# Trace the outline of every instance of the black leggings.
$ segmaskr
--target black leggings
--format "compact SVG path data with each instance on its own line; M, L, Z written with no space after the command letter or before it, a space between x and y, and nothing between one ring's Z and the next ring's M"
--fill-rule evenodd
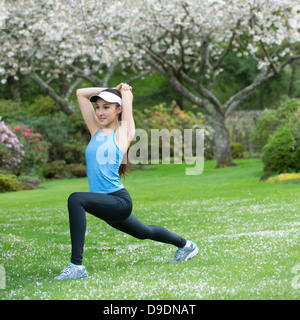
M68 204L72 250L71 262L78 265L82 264L82 257L85 237L86 225L86 217L85 212L88 212L105 221L110 225L115 228L130 235L139 239L149 239L171 244L181 248L186 244L186 240L183 238L175 234L160 226L148 225L144 224L131 213L132 209L132 200L127 190L124 188L115 192L108 194L85 192L80 192L72 193L68 200Z

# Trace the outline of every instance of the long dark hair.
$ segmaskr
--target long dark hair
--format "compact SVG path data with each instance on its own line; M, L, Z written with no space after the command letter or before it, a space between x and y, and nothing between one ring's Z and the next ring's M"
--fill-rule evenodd
M131 146L129 146L124 156L124 157L126 160L123 159L118 172L120 177L124 177L124 178L128 175L125 173L131 173L131 164L129 161L128 155L130 147ZM102 90L105 91L110 92L115 94L122 98L121 92L117 90L112 88L107 88L109 89ZM118 116L118 120L119 122L121 121L121 117L122 111ZM120 104L116 103L116 108L120 107ZM125 161L125 163L123 163L124 161Z

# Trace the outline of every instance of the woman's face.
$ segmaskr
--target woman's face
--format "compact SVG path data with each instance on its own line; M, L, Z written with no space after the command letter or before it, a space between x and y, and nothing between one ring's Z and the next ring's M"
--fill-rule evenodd
M122 110L121 106L117 108L115 103L109 103L100 98L96 101L95 107L96 105L96 115L100 121L100 122L104 127L108 126L112 123L118 121L118 115Z

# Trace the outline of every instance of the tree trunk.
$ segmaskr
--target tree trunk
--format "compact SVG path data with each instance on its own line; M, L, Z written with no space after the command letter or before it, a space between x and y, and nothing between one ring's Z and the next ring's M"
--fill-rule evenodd
M16 100L20 101L21 100L20 87L20 80L15 80L12 76L11 80L11 84L10 86L11 90L11 94L12 100Z
M229 133L229 132L225 124L225 117L222 113L216 112L214 117L213 117L214 139L214 144L215 154L217 161L217 168L220 168L229 166L233 166L237 165L232 161L232 155L230 146Z

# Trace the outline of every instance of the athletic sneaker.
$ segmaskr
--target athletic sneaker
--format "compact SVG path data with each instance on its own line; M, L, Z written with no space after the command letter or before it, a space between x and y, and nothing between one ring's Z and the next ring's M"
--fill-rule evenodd
M83 278L87 278L88 276L88 274L85 267L81 265L76 265L70 262L68 265L68 267L63 270L62 271L60 275L54 278L54 280L73 279Z
M191 242L190 246L181 248L177 248L179 249L175 252L174 258L171 262L170 260L171 263L175 263L183 261L187 261L187 260L191 259L197 255L199 251L198 247L191 241Z

